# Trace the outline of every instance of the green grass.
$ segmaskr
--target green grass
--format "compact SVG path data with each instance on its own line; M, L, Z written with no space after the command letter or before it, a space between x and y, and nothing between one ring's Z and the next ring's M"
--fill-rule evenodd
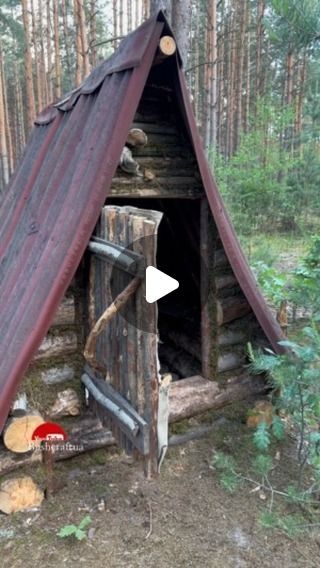
M281 255L287 255L298 261L307 251L310 240L310 236L303 236L292 234L258 234L250 237L240 235L240 241L250 264L253 264L258 261L262 261L271 266L276 263Z

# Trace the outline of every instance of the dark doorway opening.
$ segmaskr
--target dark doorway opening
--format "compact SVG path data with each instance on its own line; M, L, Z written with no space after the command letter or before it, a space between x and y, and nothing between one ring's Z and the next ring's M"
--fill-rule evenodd
M180 199L141 199L137 198L127 199L114 198L107 201L107 205L112 204L120 206L129 205L143 209L150 209L162 212L163 217L159 227L157 243L157 268L173 277L179 281L179 288L158 301L158 321L160 374L171 373L176 380L197 374L201 374L201 329L200 274L201 268L200 245L200 200Z

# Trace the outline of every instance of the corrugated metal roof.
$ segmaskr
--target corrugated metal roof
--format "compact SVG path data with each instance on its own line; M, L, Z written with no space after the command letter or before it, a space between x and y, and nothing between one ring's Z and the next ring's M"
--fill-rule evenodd
M162 32L169 29L161 12L157 18L152 18L126 37L115 54L96 68L80 87L71 93L61 102L44 110L37 119L21 163L8 188L0 210L0 388L0 429L2 429L13 397L29 363L48 329L58 306L78 266L98 218L114 173L153 61ZM272 317L259 291L236 238L206 161L188 98L178 55L176 64L178 90L183 111L186 118L210 205L229 259L240 284L269 340L275 349L282 332Z

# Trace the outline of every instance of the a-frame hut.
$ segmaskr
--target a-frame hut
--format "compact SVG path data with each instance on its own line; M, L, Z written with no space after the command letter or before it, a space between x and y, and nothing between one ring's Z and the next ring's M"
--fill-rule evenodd
M37 119L21 163L4 195L0 213L1 278L0 283L0 417L2 429L18 388L35 356L38 361L57 336L56 332L44 339L51 325L66 324L71 309L70 295L65 307L58 309L72 281L73 291L76 281L76 338L73 351L77 351L78 363L86 340L86 366L82 360L75 380L84 382L96 411L111 426L119 444L128 450L135 446L147 459L149 466L155 468L167 443L167 422L193 415L261 388L263 379L250 377L246 366L248 341L255 347L263 345L279 351L280 330L259 290L241 249L206 160L191 107L178 51L174 50L173 34L161 12L126 37L112 56L97 67L81 86L61 101L43 111ZM145 282L143 270L149 264L179 280L179 289L156 303L145 302ZM145 138L141 142L129 138L137 133ZM49 366L53 367L57 351L53 350Z

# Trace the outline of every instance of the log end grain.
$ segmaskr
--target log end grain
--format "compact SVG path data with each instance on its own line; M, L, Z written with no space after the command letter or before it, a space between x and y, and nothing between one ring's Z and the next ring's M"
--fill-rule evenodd
M16 478L14 478L3 482L0 487L0 510L6 514L10 514L36 507L39 507L43 501L44 495L43 491L38 487L31 477L27 476Z
M44 419L38 414L26 414L23 416L19 416L9 419L5 427L3 435L3 442L6 448L15 453L24 453L30 451L33 433L37 427L44 423Z

